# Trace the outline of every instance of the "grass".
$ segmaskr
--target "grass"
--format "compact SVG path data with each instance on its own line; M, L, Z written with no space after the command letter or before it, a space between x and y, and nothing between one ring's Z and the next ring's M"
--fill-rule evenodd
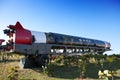
M49 64L49 65L47 69L47 73L45 74L44 74L42 69L40 68L23 69L18 68L19 64L19 60L21 57L22 56L15 55L11 57L8 58L6 62L4 62L0 60L0 80L15 80L15 79L11 79L7 77L9 75L14 77L15 75L16 79L16 80L80 80L80 74L81 68L78 66L71 64L73 65L66 65L59 63L54 63L56 62ZM93 63L86 62L85 71L84 76L85 80L98 80L98 72L101 68L101 66L99 62L97 65ZM117 57L114 61L108 62L110 61L106 61L103 63L104 67L103 68L105 69L112 70L116 72L114 75L114 79L116 80L120 80L120 59L118 58ZM11 75L10 74L10 70L13 68L17 69L13 71Z

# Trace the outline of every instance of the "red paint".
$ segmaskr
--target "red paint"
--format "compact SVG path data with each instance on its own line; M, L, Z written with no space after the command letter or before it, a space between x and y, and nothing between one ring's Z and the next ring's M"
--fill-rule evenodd
M14 25L9 25L8 28L12 29L19 30L22 29L20 30L24 30L24 29L20 23L21 22L18 22Z
M7 51L9 51L13 49L13 46L8 46L5 48L3 48Z
M24 30L16 30L16 36L15 43L18 44L31 44L32 42L32 36L30 31L28 30L22 29Z
M15 31L15 43L18 44L32 44L32 36L31 31L28 30L23 28L22 25L18 22L17 21L16 25L9 25L8 28L16 30Z
M9 33L8 37L9 35L9 38L13 37L13 33Z
M0 46L5 40L4 39L0 39Z

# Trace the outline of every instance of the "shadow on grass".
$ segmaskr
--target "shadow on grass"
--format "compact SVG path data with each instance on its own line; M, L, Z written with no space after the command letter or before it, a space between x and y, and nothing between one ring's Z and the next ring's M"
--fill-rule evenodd
M120 74L120 72L118 73L116 71L120 69L120 60L116 60L110 63L110 62L105 62L103 63L103 68L101 66L100 63L96 66L93 64L90 63L89 64L88 63L86 68L86 73L85 74L85 76L89 78L97 79L98 78L98 71L102 69L102 70L109 70L109 71L114 71L115 74L114 74L114 76L113 76L115 80L117 80L117 79L120 80L120 75L119 74ZM119 75L118 77L117 75ZM116 75L117 74L117 75Z
M53 65L55 66L51 69L50 67L48 74L50 77L53 77L67 79L73 79L81 77L80 76L80 71L78 67L74 66L68 66L70 67L66 66L61 66Z
M120 80L120 77L116 76L115 75L114 80Z
M63 65L52 64L50 65L49 66L47 70L47 75L50 77L52 77L64 79L79 79L80 77L80 68L77 66L69 66L71 65L67 66ZM94 79L98 79L98 72L101 68L100 64L97 65L97 66L91 63L87 63L86 70L85 74L84 74L86 78ZM110 66L110 63L106 62L105 61L103 69L106 70L104 69L115 71L119 69L120 69L120 63L119 65L120 61L114 61L113 64L112 62ZM42 73L42 68L41 71L39 67L39 70L36 68L34 69L32 69L40 73ZM120 80L120 77L118 76L114 76L114 79L116 80Z
M75 66L68 66L70 67L62 65L60 65L62 66L53 64L49 66L47 70L48 71L47 75L50 77L60 78L65 79L73 79L81 77L80 76L79 73L80 75L79 68ZM40 73L42 72L42 68L41 70L39 70L35 68L32 69Z
M88 65L87 63L85 75L87 78L98 79L98 71L100 70L100 66L89 63Z
M64 79L79 79L80 77L80 68L76 66L72 66L68 65L70 66L60 65L53 64L49 65L49 67L47 69L47 75L50 77L52 77ZM98 69L99 71L98 67L97 67L92 64L88 64L88 67L86 67L86 72L84 77L88 78L97 79L98 78L97 74L98 76ZM42 73L42 69L38 68L40 69L34 68L33 69L33 70L39 73Z
M11 62L19 62L21 60L17 59L7 59L5 60L0 60L0 63Z

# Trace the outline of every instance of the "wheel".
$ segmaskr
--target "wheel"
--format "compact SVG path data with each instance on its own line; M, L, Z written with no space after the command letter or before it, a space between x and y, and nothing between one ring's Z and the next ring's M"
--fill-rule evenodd
M103 54L105 52L98 52L98 54Z
M32 55L28 55L30 56L25 57L20 60L20 67L21 69L26 68L33 68L37 67L37 65L33 56Z
M42 66L46 67L44 66L49 63L49 59L48 55L39 55L37 61L38 59L37 63L38 61L38 66L42 67Z

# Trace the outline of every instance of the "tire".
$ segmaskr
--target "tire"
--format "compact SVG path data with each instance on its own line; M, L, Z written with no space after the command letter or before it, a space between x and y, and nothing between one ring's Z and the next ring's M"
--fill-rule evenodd
M103 54L105 52L98 52L98 54Z
M38 59L37 63L38 61L38 66L42 67L42 66L46 67L44 66L49 63L49 59L48 55L39 55L37 61Z

